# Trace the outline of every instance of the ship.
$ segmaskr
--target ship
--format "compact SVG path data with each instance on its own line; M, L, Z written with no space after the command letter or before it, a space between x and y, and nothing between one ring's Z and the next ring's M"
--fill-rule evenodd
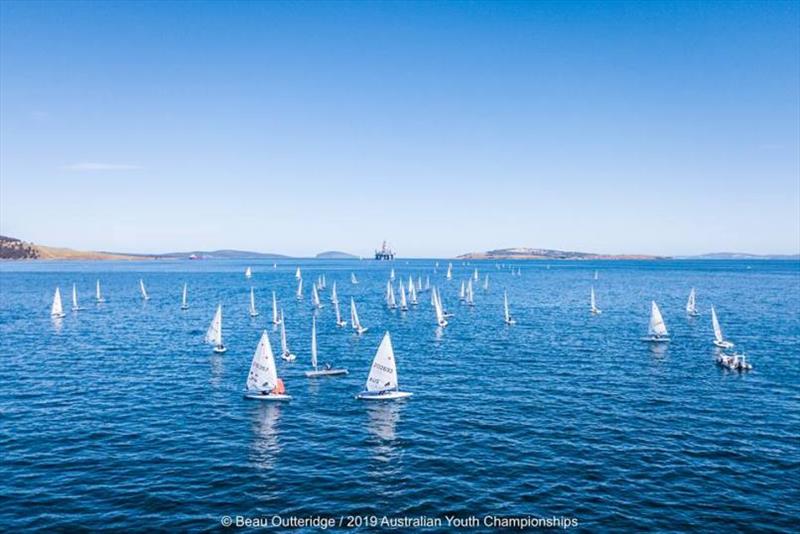
M375 260L393 260L395 256L395 252L391 248L385 240L384 240L380 249L375 251Z

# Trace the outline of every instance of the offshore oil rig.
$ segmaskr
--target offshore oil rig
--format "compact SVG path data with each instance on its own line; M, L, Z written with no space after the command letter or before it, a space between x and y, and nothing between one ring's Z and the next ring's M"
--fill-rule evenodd
M384 240L380 249L375 251L375 260L393 260L395 256L395 253L390 247L385 240Z

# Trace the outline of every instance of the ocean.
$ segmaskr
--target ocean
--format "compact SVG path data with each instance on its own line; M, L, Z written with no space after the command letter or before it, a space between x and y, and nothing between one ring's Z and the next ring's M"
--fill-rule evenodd
M518 277L491 261L453 262L453 281L445 281L446 259L434 275L434 260L381 262L348 260L255 261L205 260L197 261L0 263L0 334L4 347L0 369L0 521L8 531L92 529L217 530L226 526L318 531L327 520L354 531L429 527L436 531L456 529L444 517L458 517L466 529L514 528L486 521L522 518L565 522L584 530L653 531L709 530L778 532L795 530L800 519L800 267L799 261L522 261ZM277 363L292 401L283 405L246 400L241 393L261 330L267 329L275 352L280 340L271 323L271 291L285 312L288 342L298 361ZM405 401L369 403L353 398L363 388L372 358L385 331L391 334L402 388L415 394ZM402 279L430 276L454 316L445 331L438 331L427 291L408 313L386 310L383 294L391 266ZM312 380L302 374L310 366L311 283L324 273L328 284L317 319L320 360L349 368L349 376ZM726 336L748 355L755 369L742 375L715 366L710 315L714 304ZM360 337L335 325L329 298L335 280L345 320L352 295L367 333ZM657 348L639 340L646 333L651 299L659 304L673 341ZM214 355L202 338L218 303L222 303L225 355ZM477 267L476 307L458 304L458 287ZM61 287L66 318L52 320L49 307L56 286ZM683 308L691 288L695 286L700 317L688 318ZM504 289L517 324L509 327L502 321ZM306 280L304 301L295 300L297 266ZM254 286L260 317L248 317L250 286ZM589 291L594 286L602 316L589 314ZM81 311L70 311L71 284L77 284ZM182 284L188 283L189 310L179 310ZM106 303L94 303L94 283L101 280ZM137 285L142 278L152 299L143 303ZM248 265L254 270L250 281L242 275ZM489 291L481 287L488 272ZM353 271L361 283L349 283Z

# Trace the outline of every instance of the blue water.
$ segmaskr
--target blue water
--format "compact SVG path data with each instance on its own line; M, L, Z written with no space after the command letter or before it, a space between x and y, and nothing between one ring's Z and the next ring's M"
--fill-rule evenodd
M8 531L36 529L217 529L222 516L345 514L440 517L446 513L575 517L586 530L668 530L705 529L787 531L796 528L800 513L800 269L798 262L550 262L523 262L521 278L496 270L492 262L455 263L453 282L432 273L433 260L394 261L398 275L430 275L455 315L442 335L437 334L428 292L406 315L384 309L383 292L390 264L361 261L300 261L307 283L325 272L329 288L335 280L343 303L355 295L367 333L360 338L335 326L329 304L318 315L320 358L350 368L348 377L311 381L302 375L309 361L310 303L295 301L294 263L217 261L118 263L0 263L0 334L4 347L0 372L0 521ZM282 406L244 400L241 392L261 330L267 328L276 349L279 339L269 323L272 289L285 309L289 342L299 361L277 364L293 401ZM415 395L405 402L371 404L355 400L384 330L391 331L402 387ZM729 373L714 366L709 310L715 304L725 333L749 356L755 368L750 374ZM638 340L646 329L651 298L659 303L674 340L660 351ZM458 283L477 267L491 276L488 293L478 287L474 309L457 304ZM226 355L214 356L201 339L218 302L223 303ZM56 323L48 316L52 293L60 285L67 316ZM701 317L688 319L683 310L689 289L696 286ZM502 290L506 288L518 325L502 324ZM254 286L262 315L253 321L247 314L249 286ZM68 294L76 282L84 310L71 313ZM588 314L589 286L595 285L601 317ZM188 282L190 310L178 310L182 283ZM93 303L94 281L101 280L107 303ZM152 299L143 304L136 284L143 277ZM254 267L253 280L242 277L247 263ZM359 286L348 283L351 270L361 279Z

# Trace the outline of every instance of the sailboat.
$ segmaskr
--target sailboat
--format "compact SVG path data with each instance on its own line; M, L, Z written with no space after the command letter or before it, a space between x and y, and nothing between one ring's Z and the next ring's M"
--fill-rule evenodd
M484 291L488 291L489 287L489 277L488 272L485 276L483 285L483 289Z
M322 368L319 367L318 362L318 350L316 332L316 318L312 315L311 351L311 364L313 368L312 370L305 371L305 375L310 378L329 376L347 375L348 373L347 369L341 368L334 368L329 364L326 363Z
M351 324L356 333L360 335L366 332L368 329L362 326L359 319L357 312L356 306L353 298L351 296L351 303L350 307L351 315Z
M594 280L598 280L599 278L599 273L596 269L594 272Z
M430 282L430 276L426 276L426 280L424 290L426 291L430 291L431 287Z
M590 304L591 308L590 309L592 314L597 315L601 314L602 312L598 307L597 309L596 303L595 292L593 287L591 287L590 298Z
M417 289L414 284L410 284L409 289L409 301L411 305L415 306L418 304L417 295Z
M356 398L364 400L392 400L410 397L412 393L399 391L398 377L395 358L389 333L386 332L376 353L367 379L365 391L358 394Z
M396 304L394 292L391 282L392 281L388 279L386 289L386 302L389 309L394 309L397 307Z
M390 273L390 280L393 281L395 280L395 272L394 268L391 268Z
M346 321L342 320L340 310L339 302L338 300L333 303L335 311L336 321L336 325L339 327L343 327L347 325Z
M272 293L272 313L273 317L272 321L274 325L279 325L282 321L278 311L276 295L275 290Z
M445 318L438 291L435 287L432 293L432 297L434 302L435 315L436 321L438 326L442 328L446 327L449 324Z
M479 279L478 269L476 267L474 270L473 277L473 279L476 283Z
M464 302L466 298L466 287L464 282L462 279L459 294L459 301Z
M467 285L465 300L466 304L470 306L475 306L474 299L474 295L473 290L472 279L469 279Z
M400 287L400 311L404 312L408 310L408 304L407 304L405 287L401 282ZM413 289L413 285L412 283L412 287Z
M452 263L448 263L448 267L446 275L446 279L449 280L453 279L452 278Z
M358 284L358 281L355 274L352 271L351 274L351 283L354 284Z
M214 345L213 352L222 354L227 350L222 341L222 311L221 304L219 304L214 316L205 336L205 342Z
M338 298L336 282L334 281L333 285L332 286L332 290L330 300L332 304L334 304L338 303Z
M302 279L302 277L300 267L297 267L295 274L295 278L298 280Z
M145 301L149 300L150 298L148 295L146 290L142 279L140 279L140 289L142 296Z
M729 341L725 340L722 332L714 306L712 304L711 311L712 324L714 335L714 339L713 344L718 347L724 349L729 349L734 347L734 343Z
M292 397L285 393L285 388L282 380L277 377L276 364L267 332L264 330L255 351L246 382L245 398L272 401L290 401Z
M444 318L454 317L454 314L450 312L445 308L441 294L440 290L437 288L435 288L436 295L437 295L436 299L439 304L439 305L442 310L442 314Z
M185 282L183 287L182 294L182 300L180 309L183 310L187 310L189 306L188 305L188 296L187 292L188 292L187 284Z
M285 320L282 309L281 311L281 333L281 352L282 350L281 358L287 362L291 362L295 360L296 356L289 351L288 345L285 327Z
M312 285L312 303L313 307L317 309L321 309L322 308L322 304L318 293L317 285Z
M689 296L687 302L686 307L686 311L689 316L694 317L699 315L696 306L696 295L695 288L691 288Z
M56 318L61 318L65 317L63 310L61 295L59 286L55 291L52 303L51 310L51 317Z
M78 303L76 284L73 283L72 294L72 311L78 311L81 309Z
M97 303L101 303L105 302L105 300L101 292L101 287L99 279L96 282L96 301Z
M255 303L254 288L251 287L250 294L250 302L249 313L250 317L255 317L259 315L259 312L257 311Z
M299 280L298 278L298 284L296 292L296 299L298 300L302 300L303 298L303 281L301 277Z
M507 294L507 291L504 291L504 320L505 324L510 325L516 324L516 320L512 317L509 310L509 306Z
M252 276L252 272L250 267L248 266L245 271L245 277L246 279L250 279Z
M641 338L645 341L658 343L661 342L666 342L670 341L668 332L660 311L655 301L651 301L651 313L647 337Z

